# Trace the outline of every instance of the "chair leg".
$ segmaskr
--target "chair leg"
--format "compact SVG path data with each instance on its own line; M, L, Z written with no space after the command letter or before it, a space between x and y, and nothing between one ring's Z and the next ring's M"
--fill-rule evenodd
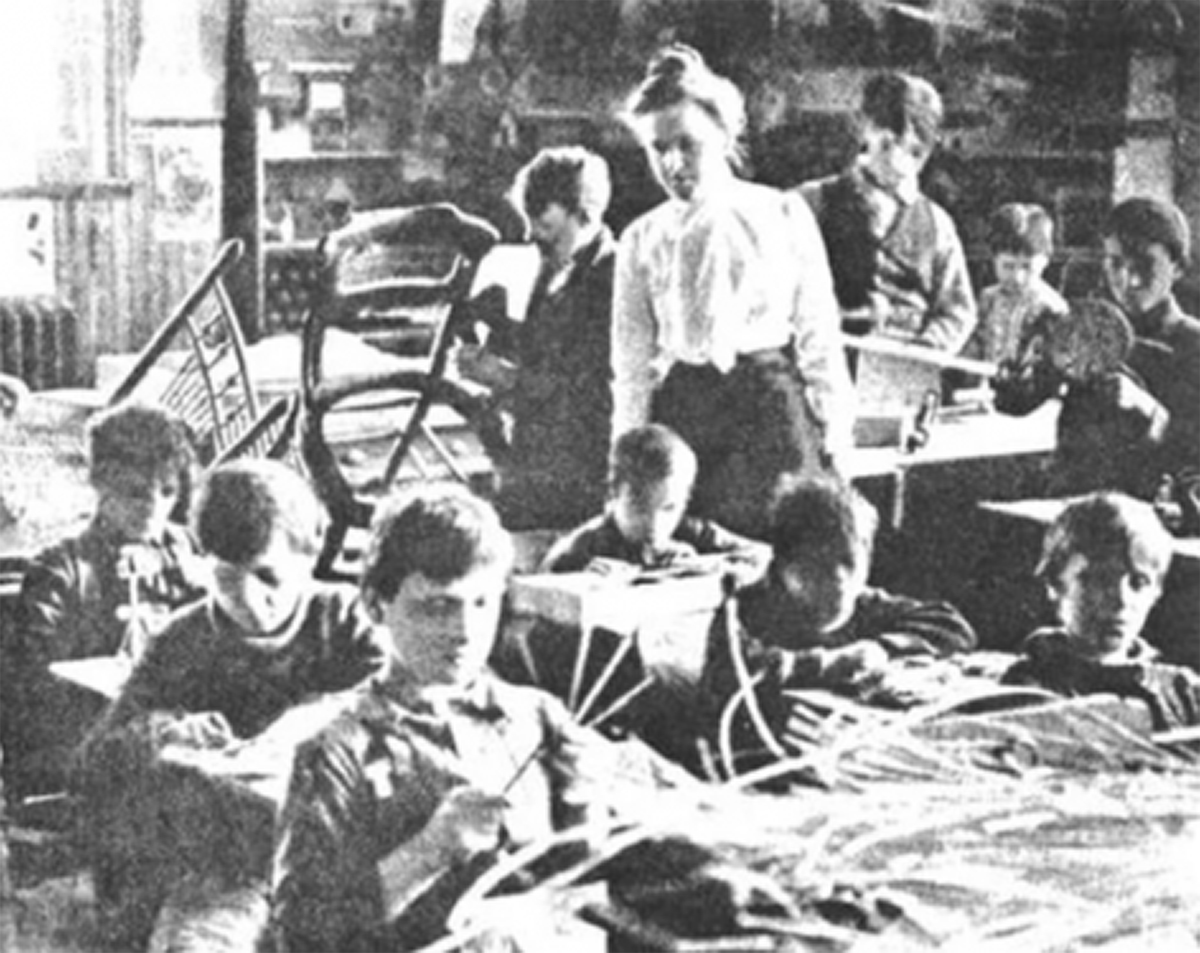
M344 544L349 527L343 522L332 519L326 532L321 551L318 558L315 570L316 577L324 579L333 578L333 567Z
M15 889L10 868L8 844L8 824L6 819L0 817L0 948L7 950L17 950L17 930L15 914Z

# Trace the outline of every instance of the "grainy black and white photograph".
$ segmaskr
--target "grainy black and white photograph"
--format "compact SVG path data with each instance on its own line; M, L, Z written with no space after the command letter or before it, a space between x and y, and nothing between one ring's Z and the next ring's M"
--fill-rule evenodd
M28 953L1200 953L1200 0L6 0L0 7L0 950Z

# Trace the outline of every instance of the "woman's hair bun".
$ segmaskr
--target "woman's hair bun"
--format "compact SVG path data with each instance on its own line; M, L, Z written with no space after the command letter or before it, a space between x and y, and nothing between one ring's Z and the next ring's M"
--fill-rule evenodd
M639 117L673 107L682 102L694 103L706 112L734 142L745 130L745 109L741 93L732 82L712 71L699 51L685 44L673 43L659 49L649 62L644 79L629 98L625 110L628 122L635 123Z

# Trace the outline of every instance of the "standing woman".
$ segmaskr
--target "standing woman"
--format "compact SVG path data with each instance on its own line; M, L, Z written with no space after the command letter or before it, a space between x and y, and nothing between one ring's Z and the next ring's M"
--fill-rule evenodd
M698 453L699 471L692 504L695 512L748 535L764 534L774 485L781 473L833 468L851 445L853 393L839 333L839 315L824 245L812 213L802 198L741 180L735 174L738 140L746 124L743 97L730 81L713 73L694 49L674 44L657 54L627 106L628 119L669 199L630 225L620 240L616 264L613 335L614 437L651 419L674 428Z

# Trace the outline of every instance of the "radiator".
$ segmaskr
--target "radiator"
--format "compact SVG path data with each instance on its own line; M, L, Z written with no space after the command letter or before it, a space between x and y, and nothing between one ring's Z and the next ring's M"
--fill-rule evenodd
M77 315L64 303L52 297L1 297L0 302L0 371L20 377L31 390L79 386L82 381L79 364L79 323Z

